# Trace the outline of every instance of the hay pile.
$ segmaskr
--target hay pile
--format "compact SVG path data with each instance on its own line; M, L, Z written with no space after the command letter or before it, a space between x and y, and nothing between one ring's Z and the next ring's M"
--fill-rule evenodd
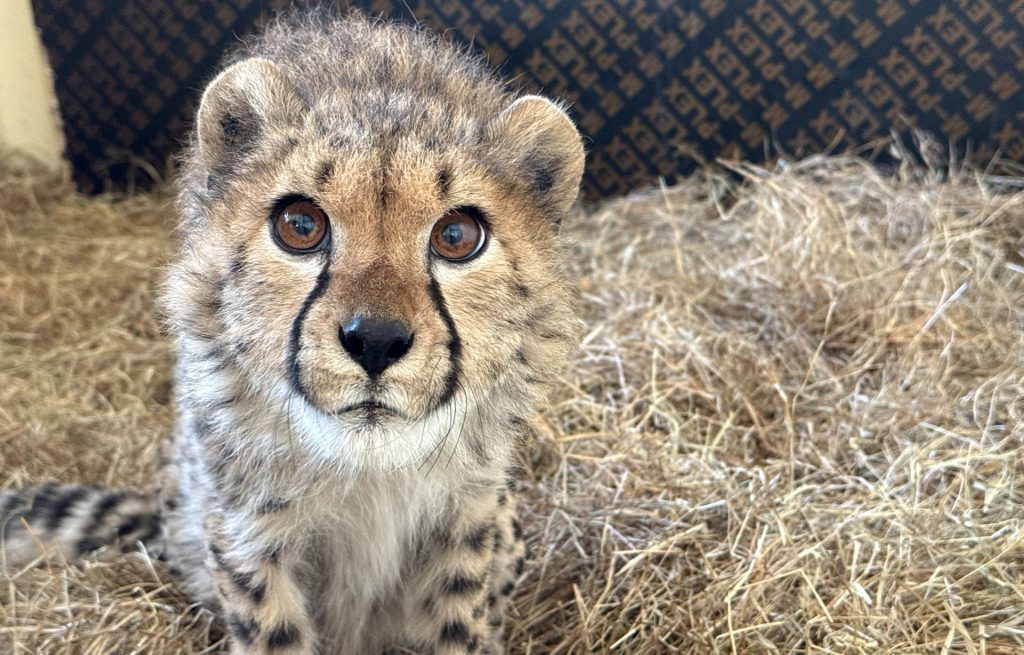
M533 560L517 598L509 637L512 653L1024 653L1024 201L1019 182L909 168L887 178L856 158L817 158L767 171L746 165L612 203L571 221L589 325L583 347L528 451L525 518ZM45 178L0 178L0 465L11 487L50 478L148 486L157 439L169 426L169 351L153 316L152 293L158 264L169 256L170 208L164 197L137 196L114 203L81 197ZM22 653L199 653L209 638L209 615L188 608L161 568L141 556L13 572L0 586L0 648Z

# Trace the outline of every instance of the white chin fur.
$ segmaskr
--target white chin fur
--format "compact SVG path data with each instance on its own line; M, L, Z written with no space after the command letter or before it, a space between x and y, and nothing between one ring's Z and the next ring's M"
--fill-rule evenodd
M419 465L431 466L437 458L439 466L445 465L457 443L460 432L465 423L466 406L454 400L439 410L415 421L391 415L369 422L357 413L347 416L337 416L326 413L295 394L289 387L276 390L292 396L287 402L270 406L285 407L288 414L281 422L281 430L289 430L291 434L281 434L281 441L295 440L306 455L319 467L334 469L339 473L352 474L363 472L386 472Z

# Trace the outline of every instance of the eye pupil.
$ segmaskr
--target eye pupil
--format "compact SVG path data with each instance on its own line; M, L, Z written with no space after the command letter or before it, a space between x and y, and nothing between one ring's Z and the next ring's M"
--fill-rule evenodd
M277 244L287 251L297 254L307 254L323 249L329 242L328 238L330 227L328 218L324 211L311 200L293 197L282 202L280 209L274 212L271 217L272 232Z
M316 222L312 217L307 214L302 214L296 215L286 215L286 220L291 226L296 233L302 236L307 236L313 232L316 228Z
M442 228L442 238L451 246L457 245L463 238L463 232L462 228L459 224L451 223Z
M438 257L455 263L472 259L482 252L487 236L487 224L475 209L464 207L451 210L434 224L430 238L431 252Z

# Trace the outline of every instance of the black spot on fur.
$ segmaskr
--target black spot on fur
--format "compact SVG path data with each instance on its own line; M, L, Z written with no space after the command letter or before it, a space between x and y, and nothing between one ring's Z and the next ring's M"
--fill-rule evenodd
M469 593L473 593L483 588L483 581L479 579L456 573L447 578L442 586L442 592L449 595L459 595Z
M258 120L252 113L231 114L225 113L220 120L220 127L225 148L233 149L243 153L251 149L260 133Z
M79 540L76 544L76 549L79 554L87 554L100 549L103 545L100 540L90 537L86 537Z
M225 573L231 580L233 585L241 592L247 595L257 604L261 603L265 597L266 589L265 583L257 583L254 579L253 574L236 570L227 562L219 548L211 545L210 550L213 555L219 569Z
M290 505L290 500L283 498L272 498L261 504L256 510L257 514L269 514L279 512L287 509Z
M494 526L490 524L482 524L477 526L467 534L463 542L466 546L474 551L479 552L487 549L490 545L494 536Z
M30 506L24 513L25 519L30 522L39 519L40 517L44 518L52 512L52 507L56 500L59 492L59 487L57 483L53 482L48 482L35 490Z
M477 651L479 647L479 640L477 636L473 635L466 644L466 649L468 653L473 653Z
M258 583L248 588L248 594L255 604L259 604L263 602L266 592L266 583ZM250 580L251 582L251 575Z
M442 628L440 635L440 639L444 642L467 643L470 637L469 629L463 622L455 620L447 622Z
M513 284L513 286L516 292L520 297L524 299L528 299L531 295L531 291L528 286L518 281Z
M427 546L434 547L444 550L450 549L454 541L449 526L445 524L437 524L431 529Z
M220 566L223 561L223 551L217 543L210 542L208 545L208 549L211 554Z
M503 619L500 617L495 617L488 620L488 625L493 628L500 628L503 623Z
M259 632L259 626L254 620L250 619L244 620L232 613L228 618L228 626L231 632L243 645L250 646Z
M519 541L523 539L523 532L522 527L518 519L513 518L511 523L515 540Z
M438 171L437 178L437 183L439 195L443 198L447 197L449 195L451 182L451 171L446 168L443 168Z
M86 489L79 487L73 487L65 490L54 498L45 517L44 527L51 531L57 529L60 524L70 515L76 505L85 497L87 493Z
M208 310L215 314L220 312L223 307L223 299L227 281L226 279L222 278L216 281L214 285L214 291L207 301L206 305Z
M137 530L143 524L143 517L139 515L131 515L116 528L116 533L118 537L123 537Z
M281 543L271 547L266 551L265 556L266 560L271 563L275 565L279 563L280 557L284 547Z
M492 593L488 595L486 600L488 607L492 607L496 605L497 601L496 595Z
M301 639L301 634L299 628L291 624L286 623L276 627L268 634L267 641L267 645L269 649L285 648L293 646L299 643Z
M508 498L507 493L503 490L499 490L497 498L497 502L499 506L506 506L508 502Z
M379 207L384 211L392 203L395 193L388 175L388 171L390 167L390 162L392 155L390 150L383 152L379 168L380 171L379 176L378 201Z
M240 277L244 275L246 270L245 254L245 246L241 244L236 249L235 254L229 265L229 271L232 277L237 280Z
M23 507L27 502L24 494L19 491L7 491L2 492L3 500L0 504L0 521L6 523L12 519Z
M516 562L515 567L515 571L517 576L522 575L525 569L525 557L519 557Z
M283 160L286 157L299 145L299 139L295 137L288 137L272 158L275 161Z
M159 524L150 517L146 517L142 523L142 532L130 541L121 545L121 552L132 552L140 542L146 545L151 545L153 539L158 536L160 529Z
M318 190L323 189L330 180L333 175L335 168L335 160L324 160L318 169L316 176L316 186Z
M537 155L533 155L526 160L525 165L531 184L535 190L543 194L548 193L554 186L561 163L556 159Z

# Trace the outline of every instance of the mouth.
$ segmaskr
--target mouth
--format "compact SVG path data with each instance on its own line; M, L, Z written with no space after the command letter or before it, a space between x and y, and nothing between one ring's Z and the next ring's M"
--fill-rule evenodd
M353 414L358 414L368 418L379 418L398 415L398 411L378 401L367 401L358 403L347 405L333 412L334 414L339 416Z

